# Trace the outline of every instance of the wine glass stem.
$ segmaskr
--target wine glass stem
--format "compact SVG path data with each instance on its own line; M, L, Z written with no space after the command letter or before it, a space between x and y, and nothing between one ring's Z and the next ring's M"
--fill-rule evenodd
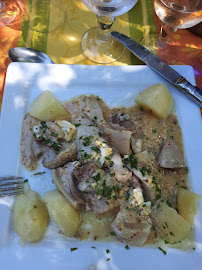
M166 47L169 42L171 37L175 32L177 29L170 26L164 23L163 24L161 27L160 36L158 40L157 41L157 47L162 48L162 49Z
M115 20L115 17L113 17L103 16L97 15L97 20L100 27L99 31L98 32L98 42L107 42L111 36L110 33L110 29L113 24Z

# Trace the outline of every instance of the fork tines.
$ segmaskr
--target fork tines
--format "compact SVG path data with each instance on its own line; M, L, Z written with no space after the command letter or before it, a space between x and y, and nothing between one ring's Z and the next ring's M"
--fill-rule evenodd
M9 196L21 194L23 193L24 185L23 186L24 182L23 177L19 177L12 176L8 177L0 177L0 197L4 197Z

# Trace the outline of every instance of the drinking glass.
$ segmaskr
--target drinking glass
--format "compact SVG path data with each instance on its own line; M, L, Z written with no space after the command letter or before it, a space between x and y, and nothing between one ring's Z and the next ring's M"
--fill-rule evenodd
M115 16L121 15L127 12L134 7L138 0L82 0L86 7L97 15L98 27L94 27L87 31L84 35L82 39L81 44L82 51L84 56L90 60L96 63L103 64L108 64L113 62L119 59L123 55L125 47L111 37L111 26L115 20Z
M0 27L10 24L13 21L17 14L17 7L12 0L6 0L2 1L0 0Z
M151 51L158 53L158 56L168 64L173 64L177 61L178 55L178 48L172 38L172 34L173 35L177 29L185 29L194 26L202 21L202 0L154 0L154 8L156 13L159 18L163 23L161 28L160 35L157 35L157 39L151 36L150 37L151 42L150 47Z

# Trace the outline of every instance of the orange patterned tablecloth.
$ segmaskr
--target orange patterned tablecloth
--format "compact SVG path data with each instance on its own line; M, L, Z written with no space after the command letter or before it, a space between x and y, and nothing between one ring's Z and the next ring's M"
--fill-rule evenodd
M31 30L29 26L29 17L31 6L36 0L19 0L15 2L18 8L18 13L14 21L7 26L0 27L0 109L3 95L4 83L7 67L10 62L8 55L8 50L16 46L23 47L29 47L40 50L46 53L52 58L55 63L62 64L94 64L84 58L81 52L80 45L81 38L85 31L91 27L97 25L96 16L84 6L81 0L58 0L53 2L65 11L66 18L64 24L59 30L46 34L41 34ZM135 7L127 13L117 18L113 26L113 28L129 36L139 42L144 36L148 37L150 33L154 34L159 32L161 23L154 13L153 4L151 0L139 0ZM173 37L178 45L180 52L177 64L184 64L191 65L194 69L197 86L202 89L202 38L188 30L177 30ZM113 65L130 65L143 64L137 58L126 51L122 58L118 61L113 63ZM51 25L54 15L51 15L47 23ZM54 0L44 0L47 4Z

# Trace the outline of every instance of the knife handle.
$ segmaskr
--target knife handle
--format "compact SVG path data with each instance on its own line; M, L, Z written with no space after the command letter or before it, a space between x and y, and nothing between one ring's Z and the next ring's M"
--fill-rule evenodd
M184 77L182 81L181 79L181 81L178 85L182 90L183 88L184 93L193 101L199 106L202 107L202 89L201 91L198 87L194 86L188 82Z

